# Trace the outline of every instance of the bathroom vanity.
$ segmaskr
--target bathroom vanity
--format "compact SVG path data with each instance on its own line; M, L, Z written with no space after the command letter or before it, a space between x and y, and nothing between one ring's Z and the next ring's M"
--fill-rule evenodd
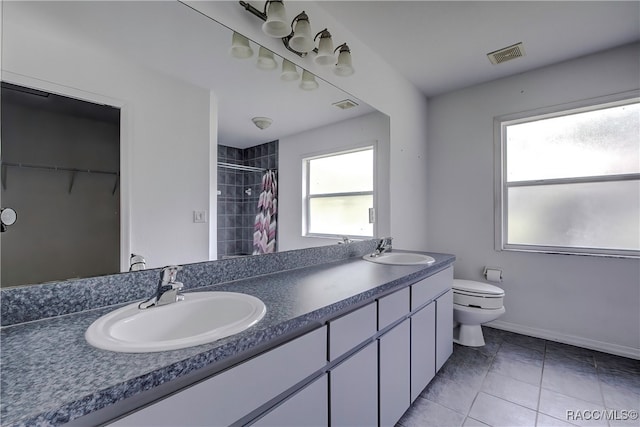
M92 425L96 424L131 425L346 425L351 424L394 425L452 353L452 255L430 254L436 261L431 265L380 265L360 259L371 247L361 242L347 248L311 249L260 257L205 263L230 269L246 267L245 263L272 263L271 272L196 288L203 291L230 291L251 294L266 303L267 313L259 323L236 335L196 347L145 354L117 353L93 348L84 341L84 330L96 319L120 306L101 307L42 320L5 326L2 330L2 425L47 424Z

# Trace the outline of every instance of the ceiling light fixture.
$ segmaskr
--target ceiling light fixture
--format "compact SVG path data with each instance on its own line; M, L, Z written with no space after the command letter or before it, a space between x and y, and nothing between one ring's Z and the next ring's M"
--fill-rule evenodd
M273 121L271 118L265 117L254 117L251 119L255 126L262 130L266 129L267 128L271 125Z
M317 55L314 59L317 64L325 66L335 65L334 73L339 76L351 76L354 72L351 56L351 52L346 43L341 44L337 49L333 51L333 42L330 32L326 29L322 30L312 38L311 26L309 16L303 11L295 17L289 26L286 20L285 6L282 0L266 1L263 12L245 1L238 2L244 9L264 21L262 29L265 34L272 37L281 38L284 45L287 49L301 57L306 57L309 53L313 52ZM335 58L335 52L339 49L337 65ZM319 37L318 48L314 45Z

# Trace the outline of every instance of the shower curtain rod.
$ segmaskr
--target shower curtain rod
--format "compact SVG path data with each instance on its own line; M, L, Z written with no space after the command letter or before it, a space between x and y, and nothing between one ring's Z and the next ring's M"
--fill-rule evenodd
M218 166L221 167L230 169L246 171L261 172L265 172L269 170L269 169L260 168L256 167L233 164L233 163L218 162Z

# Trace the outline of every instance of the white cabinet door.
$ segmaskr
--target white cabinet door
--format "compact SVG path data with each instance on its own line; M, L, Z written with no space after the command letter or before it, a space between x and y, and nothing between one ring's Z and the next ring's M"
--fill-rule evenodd
M345 426L378 426L378 362L377 341L368 345L338 365L330 371L330 418L332 427Z
M291 397L253 424L255 426L268 427L306 427L327 426L329 410L328 405L328 384L327 373L322 376Z
M394 426L410 405L410 320L407 319L379 338L379 392L380 426Z
M411 316L411 403L415 400L435 375L436 341L436 304L433 302Z
M449 290L448 292L439 297L436 301L436 373L443 366L453 351L453 291Z
M326 327L322 327L212 377L194 385L116 421L111 425L118 426L211 426L228 425L238 420L296 384L326 365L326 350L327 336Z

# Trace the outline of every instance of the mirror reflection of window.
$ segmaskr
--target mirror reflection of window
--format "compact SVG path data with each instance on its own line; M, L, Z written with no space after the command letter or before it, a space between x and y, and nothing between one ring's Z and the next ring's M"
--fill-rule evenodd
M374 235L372 210L374 206L374 146L354 151L328 154L320 157L308 158L304 160L304 169L306 173L307 190L305 200L306 225L305 236L333 236L370 237Z

